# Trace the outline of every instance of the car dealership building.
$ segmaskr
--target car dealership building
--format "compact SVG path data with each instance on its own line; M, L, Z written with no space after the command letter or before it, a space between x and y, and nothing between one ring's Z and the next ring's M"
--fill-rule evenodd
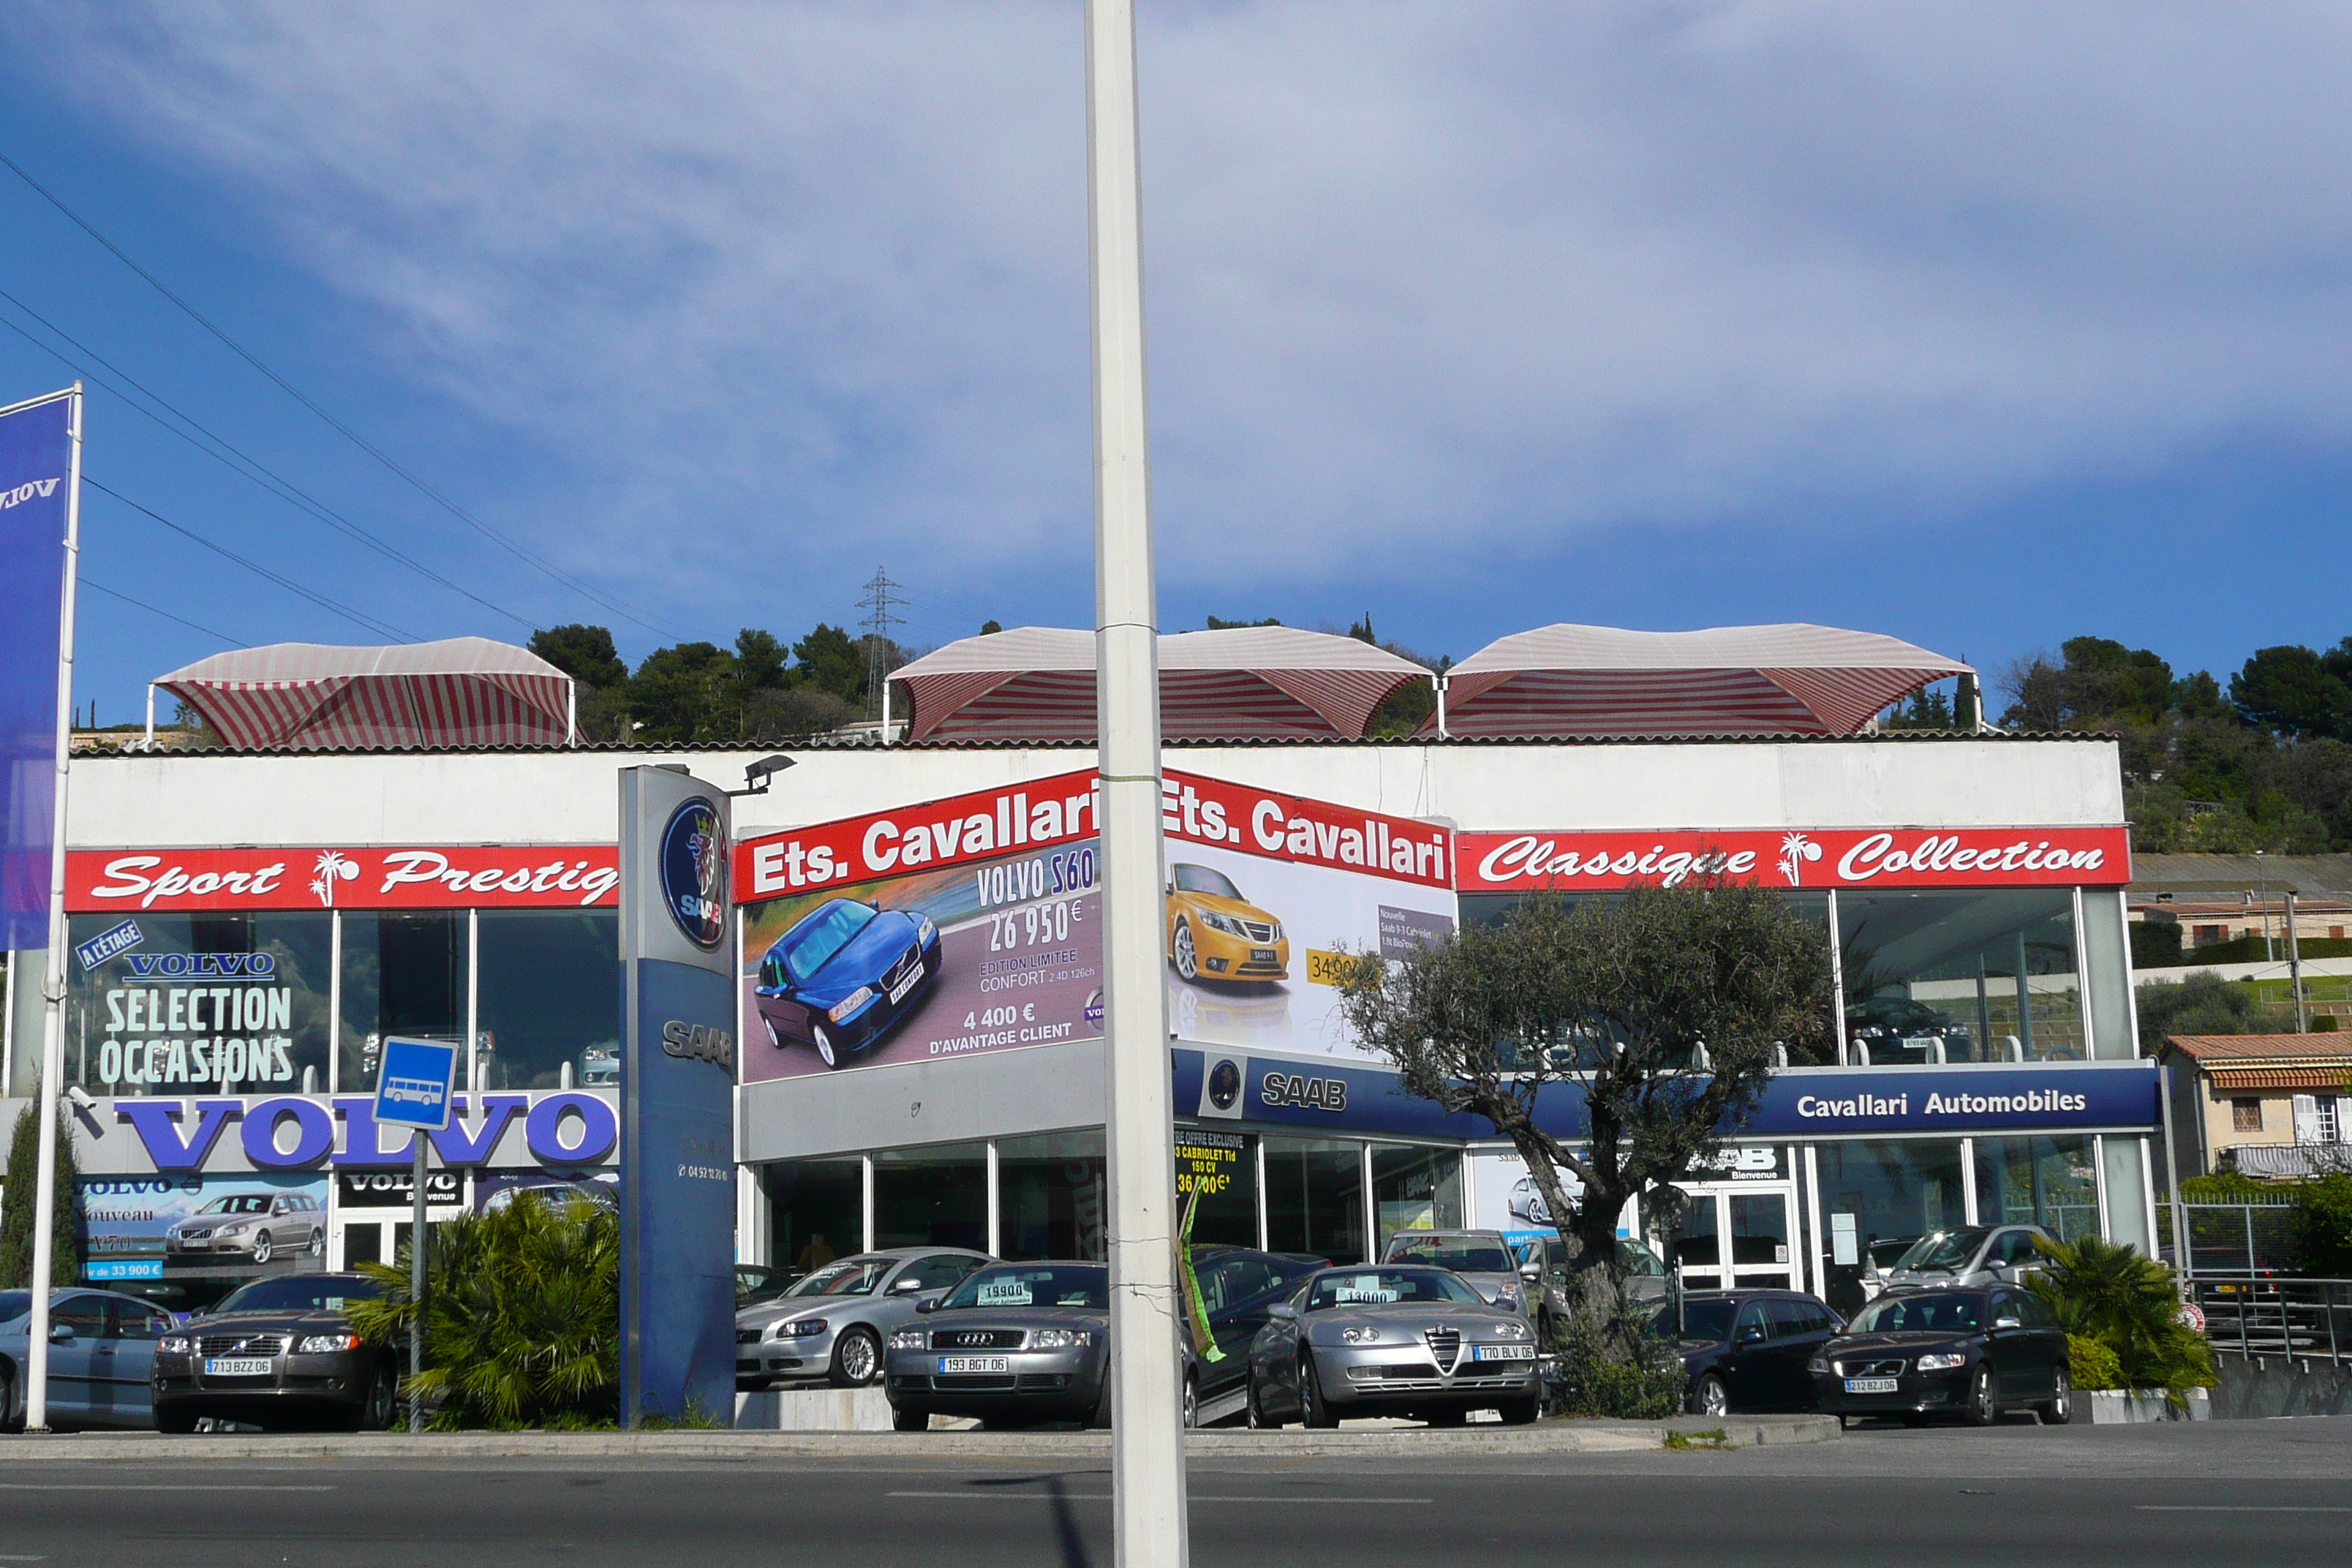
M1200 1193L1193 1236L1358 1260L1402 1227L1461 1225L1528 1231L1544 1216L1492 1128L1403 1096L1335 1019L1334 957L1410 946L1546 888L1583 897L1710 870L1767 885L1818 927L1840 980L1831 1052L1785 1068L1663 1247L1694 1283L1790 1284L1852 1300L1872 1245L1959 1224L2024 1220L2150 1247L2162 1110L2156 1068L2137 1053L2122 893L2130 876L2116 746L2100 738L1868 730L1887 701L1961 668L1892 640L1799 626L1658 637L1559 626L1504 642L1451 670L1420 733L1366 739L1375 711L1422 670L1355 642L1272 629L1163 637L1169 1018L1181 1179ZM246 738L237 748L79 755L72 770L68 899L72 945L64 1047L89 1228L89 1278L197 1301L289 1256L191 1218L241 1194L287 1193L324 1231L289 1231L296 1258L335 1265L392 1255L408 1215L408 1143L370 1114L383 1038L421 1035L463 1043L463 1114L435 1143L434 1215L444 1218L519 1187L609 1184L617 1139L616 769L672 763L730 789L771 749L676 752L493 738L443 720L407 731ZM1089 635L1021 631L950 646L894 677L894 744L838 740L789 748L798 765L735 802L734 882L744 1004L736 1118L740 1258L791 1267L873 1246L942 1243L1017 1258L1102 1256L1105 1193ZM41 1018L33 966L11 965L5 1090L30 1093Z

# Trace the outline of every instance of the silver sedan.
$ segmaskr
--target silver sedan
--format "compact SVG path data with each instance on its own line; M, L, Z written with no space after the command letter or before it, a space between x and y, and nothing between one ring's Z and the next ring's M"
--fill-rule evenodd
M1383 1265L1328 1268L1309 1276L1293 1295L1270 1308L1270 1320L1252 1344L1248 1394L1248 1423L1258 1428L1283 1425L1295 1418L1308 1427L1332 1427L1345 1417L1401 1415L1439 1426L1460 1425L1473 1409L1494 1408L1507 1425L1531 1423L1538 1415L1540 1382L1532 1327L1518 1311L1489 1305L1451 1271L1425 1267Z
M776 1383L824 1378L837 1387L868 1386L879 1379L890 1333L915 1315L917 1299L944 1292L992 1260L984 1254L962 1249L928 1247L880 1250L835 1261L815 1268L782 1296L737 1311L737 1387L757 1389Z

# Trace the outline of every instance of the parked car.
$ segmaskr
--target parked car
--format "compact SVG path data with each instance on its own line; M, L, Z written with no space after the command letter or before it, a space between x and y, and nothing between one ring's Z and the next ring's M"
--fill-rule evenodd
M1887 1295L1868 1305L1808 1363L1820 1409L1841 1416L1891 1415L1916 1426L1937 1415L1956 1415L1974 1426L1990 1425L2006 1407L2028 1406L2046 1424L2063 1424L2072 1418L2072 1394L2067 1340L2037 1297L2021 1288L1915 1290Z
M1903 994L1886 994L1864 1000L1847 1010L1848 1042L1864 1047L1863 1060L1881 1066L1974 1060L1973 1040L1969 1028L1948 1015Z
M1679 1342L1688 1379L1686 1406L1692 1414L1713 1415L1756 1410L1811 1408L1816 1395L1808 1364L1843 1322L1822 1300L1806 1293L1777 1289L1688 1292L1659 1314L1660 1328Z
M1290 945L1280 922L1272 913L1251 903L1224 873L1198 864L1171 864L1166 899L1166 958L1184 981L1281 981L1286 978Z
M1518 1310L1488 1304L1459 1275L1437 1268L1387 1264L1326 1268L1308 1276L1286 1299L1275 1304L1251 1349L1247 1406L1249 1426L1264 1428L1297 1419L1308 1427L1332 1427L1346 1416L1402 1415L1442 1426L1459 1425L1474 1408L1495 1408L1507 1425L1532 1423L1539 1410L1540 1384L1533 1328Z
M940 942L937 927L929 917L848 899L834 899L805 915L771 946L761 963L754 989L755 1007L778 1049L795 1043L811 1046L828 1068L841 1068L853 1056L879 1043L913 1012L939 980Z
M1566 1242L1556 1235L1529 1238L1516 1245L1514 1255L1526 1292L1531 1300L1541 1342L1550 1342L1553 1325L1569 1313L1568 1296L1573 1275ZM1675 1280L1659 1256L1641 1241L1621 1236L1617 1240L1618 1263L1628 1298L1638 1303L1664 1303L1671 1300L1675 1289Z
M266 1266L275 1258L321 1257L326 1240L326 1213L319 1199L304 1192L284 1191L233 1194L211 1200L195 1214L169 1226L164 1239L165 1268L215 1267L225 1262Z
M2037 1265L2036 1239L2047 1239L2047 1233L2033 1225L1972 1226L1936 1231L1916 1239L1882 1277L1881 1289L1887 1292L1916 1289L1979 1288L1999 1283L2018 1283Z
M1520 1264L1504 1236L1498 1231L1450 1230L1406 1230L1390 1237L1381 1262L1413 1264L1444 1268L1462 1278L1486 1303L1527 1312L1530 1294L1523 1285Z
M1217 1407L1245 1393L1251 1344L1268 1321L1269 1307L1287 1294L1301 1277L1328 1266L1325 1259L1312 1255L1275 1253L1223 1246L1202 1246L1192 1248L1192 1266L1214 1353L1187 1348L1184 1425L1191 1426L1207 1420L1231 1414Z
M799 1272L769 1266L738 1264L734 1270L736 1305L738 1309L762 1304L778 1299L804 1276Z
M814 1270L773 1299L740 1308L736 1316L738 1389L763 1389L777 1382L824 1378L835 1387L867 1387L882 1375L886 1347L893 1331L914 1315L918 1298L945 1292L992 1260L985 1254L966 1249L929 1247L886 1249L836 1260Z
M576 1201L584 1201L602 1208L617 1212L619 1205L617 1184L589 1178L569 1181L553 1180L524 1183L499 1188L482 1201L482 1213L497 1213L511 1206L518 1197L529 1194L560 1212Z
M47 1419L51 1426L148 1426L151 1423L149 1380L158 1338L172 1329L171 1316L146 1301L113 1292L84 1289L53 1289L50 1303ZM28 1289L0 1291L0 1432L21 1431L25 1422L33 1296Z
M925 1431L933 1414L977 1417L986 1426L1021 1426L1062 1419L1107 1426L1110 1415L1108 1266L1100 1263L1047 1261L992 1265L971 1275L944 1296L918 1302L919 1319L894 1331L888 1342L886 1391L898 1431Z
M393 1421L399 1350L363 1342L352 1330L346 1310L349 1302L379 1297L380 1284L358 1273L305 1273L254 1280L160 1339L154 1351L151 1388L155 1427L165 1433L192 1433L199 1418L211 1417L272 1427L322 1423L347 1430L383 1428Z

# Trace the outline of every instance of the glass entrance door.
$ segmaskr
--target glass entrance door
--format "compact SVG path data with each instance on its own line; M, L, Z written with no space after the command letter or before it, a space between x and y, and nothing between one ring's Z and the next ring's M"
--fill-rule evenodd
M1792 1225L1796 1205L1793 1185L1777 1184L1769 1185L1712 1185L1686 1188L1689 1197L1674 1246L1675 1261L1687 1289L1720 1289L1746 1287L1794 1289L1799 1282L1797 1253Z

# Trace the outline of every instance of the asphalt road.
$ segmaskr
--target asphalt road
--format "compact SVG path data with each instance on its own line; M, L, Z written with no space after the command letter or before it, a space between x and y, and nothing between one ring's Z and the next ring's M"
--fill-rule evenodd
M1737 1451L1468 1459L1197 1461L1191 1471L1193 1561L1206 1565L1671 1564L1872 1563L2305 1564L2339 1560L2352 1521L2352 1418L2142 1427L1858 1433L1836 1444ZM0 1563L215 1564L471 1564L718 1565L1108 1564L1108 1482L1100 1467L1045 1461L488 1461L477 1467L328 1460L175 1464L15 1461L0 1449Z

